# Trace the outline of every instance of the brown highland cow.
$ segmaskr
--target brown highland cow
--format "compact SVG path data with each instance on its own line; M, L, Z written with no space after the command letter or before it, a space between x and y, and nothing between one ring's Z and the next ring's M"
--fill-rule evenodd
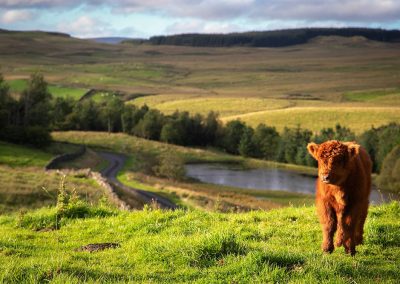
M355 246L363 242L363 227L367 214L369 202L369 197L371 189L371 178L372 162L366 150L354 142L340 142L335 140L331 140L321 144L309 143L307 147L308 151L318 162L318 177L316 183L316 205L322 227L323 235L323 240L322 247L323 251L331 253L334 249L333 238L336 231L335 246L339 247L343 245L346 253L353 255L356 253Z

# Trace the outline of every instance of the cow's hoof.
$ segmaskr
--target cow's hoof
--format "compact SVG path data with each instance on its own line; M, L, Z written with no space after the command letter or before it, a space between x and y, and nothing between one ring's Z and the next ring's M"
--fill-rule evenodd
M334 247L333 244L328 246L323 246L322 248L323 252L331 254L329 253L332 253L334 251Z

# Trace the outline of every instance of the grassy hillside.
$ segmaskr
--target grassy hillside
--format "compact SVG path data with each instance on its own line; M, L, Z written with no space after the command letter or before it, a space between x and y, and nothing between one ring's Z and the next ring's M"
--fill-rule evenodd
M344 254L343 248L338 249L331 255L322 254L320 247L321 235L319 224L313 207L279 209L268 212L257 211L239 214L225 214L194 211L154 211L118 212L100 208L87 209L87 218L66 217L60 221L58 231L45 228L55 222L55 209L43 209L18 216L0 216L0 282L13 283L39 282L72 283L94 282L109 283L189 283L388 283L396 283L400 277L399 259L400 255L400 203L392 204L371 208L367 220L365 234L365 244L357 247L358 252L354 258ZM90 244L103 242L114 243L116 247L91 253L80 247Z
M286 124L298 123L315 131L313 124L316 117L325 128L338 122L359 132L372 125L376 127L389 121L399 120L399 82L395 75L400 67L400 53L399 43L384 43L352 38L330 37L317 39L305 44L282 48L251 48L247 47L219 48L137 45L108 45L77 39L55 34L22 32L24 33L0 33L0 51L1 71L8 80L27 79L33 71L41 71L52 86L61 86L67 90L52 90L63 95L73 90L90 89L117 91L127 95L125 99L139 97L131 102L139 105L147 103L169 114L177 109L198 112L219 111L224 120L233 119L239 116L245 121L252 125L264 122L281 129L289 116L294 118Z
M108 193L96 183L88 177L87 172L74 172L63 174L52 171L48 172L44 172L44 167L54 155L71 151L75 149L74 145L54 144L43 151L30 147L0 142L0 214L8 212L15 212L24 209L40 208L41 207L55 204L57 199L57 194L60 187L60 183L64 182L69 191L74 190L84 200L90 203L96 204L103 198L107 199Z
M53 155L47 152L33 148L4 142L0 141L0 165L5 165L13 167L30 166L39 167L43 167L49 162Z

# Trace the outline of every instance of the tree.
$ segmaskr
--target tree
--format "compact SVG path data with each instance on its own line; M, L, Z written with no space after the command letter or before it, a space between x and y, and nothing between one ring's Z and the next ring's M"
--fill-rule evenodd
M136 106L132 105L125 105L122 111L121 118L121 122L122 132L129 134L132 134L133 129L135 125L134 118L134 114L137 109Z
M202 136L203 138L202 145L215 145L216 143L218 131L221 127L221 124L218 118L219 114L215 112L211 111L211 113L210 111L205 119L203 130L203 134Z
M161 132L160 137L160 141L173 144L182 145L183 143L183 137L184 135L181 126L178 121L174 120L170 120L163 126Z
M98 118L99 116L99 109L96 103L91 99L86 99L79 102L74 106L73 112L69 114L66 118L66 123L69 129L90 131L91 130L105 130L106 128L100 123Z
M159 140L162 127L163 127L164 121L164 117L162 113L160 111L156 110L149 110L139 122L135 127L134 131L135 135L136 135L143 138L154 140Z
M377 154L379 142L378 131L376 128L373 127L369 130L364 132L359 138L359 143L365 148L369 155L371 159L372 163L372 171L374 172L378 172Z
M65 130L66 128L66 124L65 124L67 116L72 113L73 109L74 109L74 105L76 102L71 98L67 98L57 97L52 103L52 115L53 121L52 125L54 130Z
M399 146L394 147L391 152L387 155L383 161L382 166L381 172L377 179L377 183L379 187L384 190L388 190L398 192L400 192L400 144Z
M245 124L239 120L232 120L227 123L223 130L222 147L228 152L234 154L238 154L239 152L238 147L243 134L246 128Z
M28 126L32 125L48 127L51 121L50 116L50 101L52 97L48 90L48 85L44 78L42 74L38 73L33 73L29 81L27 89L24 90L21 97L21 101L24 105L23 118L23 122L24 126Z
M10 118L10 105L12 101L12 99L9 93L9 85L5 82L3 77L1 73L0 74L0 129L4 128L5 127L9 124Z
M274 127L269 127L264 124L259 124L255 130L254 134L253 139L256 149L256 156L268 160L277 160L281 141L281 137Z
M390 123L390 124L382 126L378 128L373 128L363 133L360 137L360 142L367 150L370 155L373 162L373 169L377 172L379 172L382 166L383 161L385 158L394 147L400 144L400 124L394 123Z
M110 132L114 132L121 131L122 129L122 117L124 106L123 102L119 99L119 98L115 97L105 102L107 103L102 107L100 111L103 121L103 125L107 125L107 130L110 134Z
M254 130L250 127L246 127L244 130L239 143L238 148L239 154L246 157L254 157L256 152L256 147L253 140Z
M311 140L312 132L306 129L301 129L299 125L295 128L291 129L285 127L282 136L282 141L280 155L281 162L308 165L308 155L305 149L310 141Z

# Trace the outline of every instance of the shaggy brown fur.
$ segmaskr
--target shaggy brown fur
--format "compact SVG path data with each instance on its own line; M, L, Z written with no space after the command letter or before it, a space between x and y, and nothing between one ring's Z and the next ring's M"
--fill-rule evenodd
M367 214L369 202L369 197L371 189L371 177L372 163L368 154L362 147L354 142L340 142L335 140L331 140L321 144L309 143L307 147L308 151L318 162L318 178L316 184L316 205L322 227L323 235L322 250L330 253L334 250L333 237L337 230L335 244L338 248L343 245L346 253L353 255L356 253L355 246L361 244L363 239L363 227Z

